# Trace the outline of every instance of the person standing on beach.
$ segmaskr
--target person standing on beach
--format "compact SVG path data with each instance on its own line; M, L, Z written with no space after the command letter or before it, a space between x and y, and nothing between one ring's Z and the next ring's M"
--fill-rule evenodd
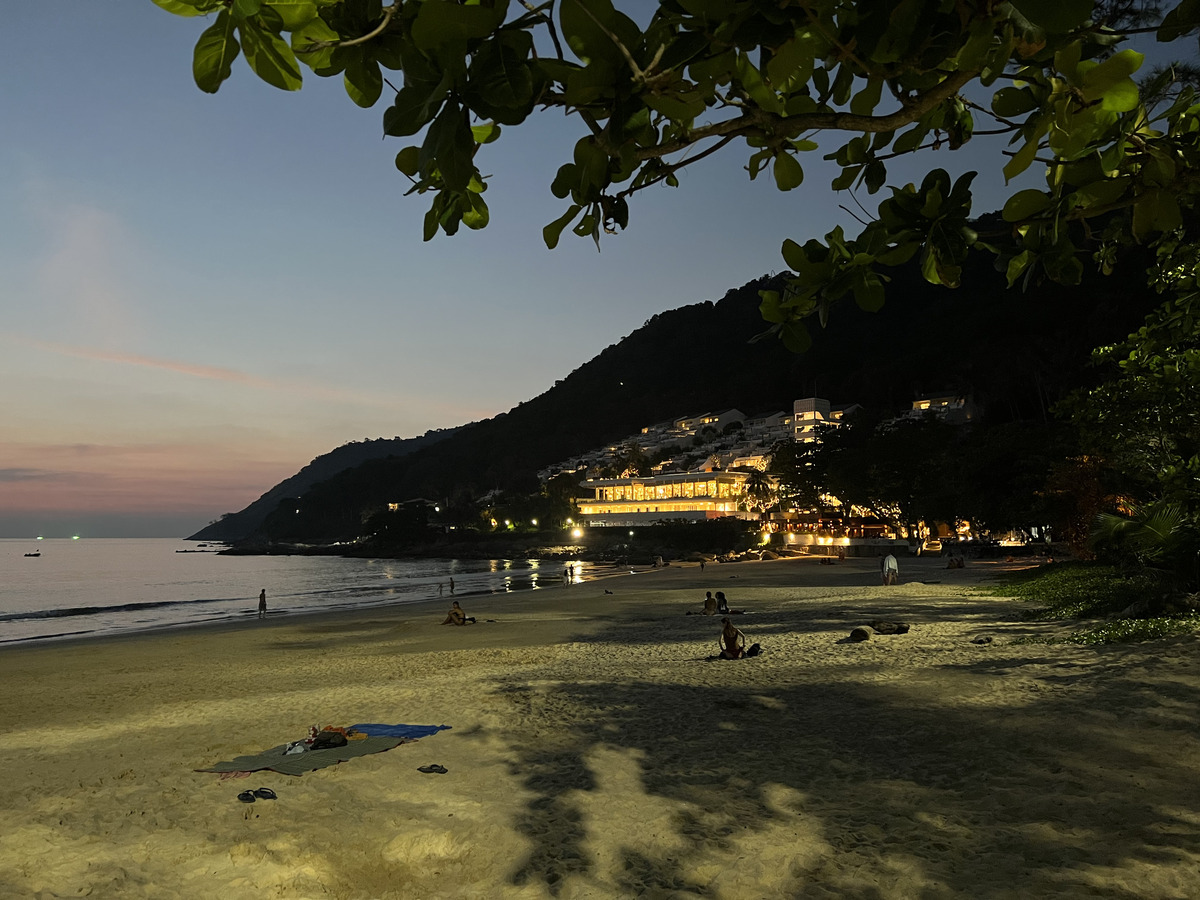
M265 619L267 612L267 606L265 589L261 589L258 602L258 613L257 617L260 619Z
M881 559L881 572L884 586L898 584L898 560L890 553Z
M455 584L454 580L451 576L449 579L449 586L451 594L454 594L455 590Z

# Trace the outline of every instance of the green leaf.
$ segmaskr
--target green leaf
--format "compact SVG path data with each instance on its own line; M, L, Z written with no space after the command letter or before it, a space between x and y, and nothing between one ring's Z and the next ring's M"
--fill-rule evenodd
M340 40L340 35L318 16L307 23L300 29L293 31L291 41L293 52L300 56L303 62L315 70L323 69L329 66L335 47L327 47L314 51L304 49L318 43Z
M791 91L807 83L811 77L815 58L813 42L806 36L792 37L776 49L766 67L766 75L772 87L781 92Z
M750 60L748 55L740 52L736 58L736 70L738 79L749 98L758 106L765 111L780 114L784 113L782 101L777 92L766 83L759 71Z
M413 41L419 49L428 51L452 43L465 43L486 37L496 29L502 20L506 4L498 4L494 7L479 5L462 5L441 0L421 3L411 31Z
M422 168L430 155L436 160L436 164L446 186L453 191L466 191L476 169L472 162L476 146L471 133L467 111L459 107L455 102L445 104L428 129L422 151Z
M775 156L773 168L774 177L778 188L782 191L789 191L801 185L804 177L802 166L792 155L785 152Z
M785 262L792 271L801 272L808 264L807 256L801 246L791 239L786 239L783 243L781 252Z
M567 163L560 167L551 185L551 192L557 199L564 199L571 195L579 180L579 171L575 163Z
M349 59L343 77L344 85L348 95L360 108L371 108L380 97L383 85L383 78L378 63L364 53L357 53Z
M865 270L852 288L856 304L866 312L876 312L883 307L885 300L885 292L883 283L877 274Z
M497 123L490 122L471 127L472 135L476 143L481 144L485 144L490 143L498 139L501 133L501 128Z
M617 41L633 54L640 41L640 31L630 18L615 10L610 0L561 0L559 11L560 28L570 48L585 64L595 61L610 69L620 69L628 66Z
M1031 137L1004 166L1002 171L1005 177L1006 183L1010 181L1026 170L1036 157L1039 142L1037 137Z
M383 119L384 133L391 136L406 136L415 134L435 117L447 92L444 88L431 91L424 85L410 85L402 88L398 93L392 106L385 110Z
M1098 64L1085 70L1081 63L1080 70L1082 74L1080 87L1085 100L1090 101L1101 100L1104 109L1115 112L1124 112L1136 108L1138 101L1138 89L1130 76L1140 68L1144 58L1143 54L1130 50L1123 50Z
M918 124L913 128L899 136L895 141L892 148L895 153L905 153L910 152L918 148L928 133L928 128Z
M842 63L839 67L833 82L831 98L836 105L844 105L850 100L854 78L852 70L846 63Z
M1173 41L1196 30L1197 26L1200 21L1200 0L1183 0L1164 17L1156 35L1158 41L1164 43Z
M1005 221L1016 222L1028 219L1044 211L1050 204L1050 198L1043 192L1031 189L1027 189L1018 192L1008 199L1003 209L1003 217Z
M842 173L833 179L830 186L835 190L842 190L849 189L857 179L863 167L860 165L854 165L844 169Z
M1010 0L1011 4L1031 22L1054 34L1062 34L1080 27L1088 21L1093 11L1093 0Z
M785 347L790 351L796 353L805 353L812 345L812 339L808 329L803 322L793 320L783 324L780 330L780 336Z
M608 174L609 157L600 147L594 138L589 136L581 139L576 143L574 150L574 160L579 177L578 186L585 197L598 192L608 185Z
M420 148L416 146L409 146L398 152L395 159L395 164L397 169L409 177L414 177L418 174L419 168L419 160Z
M780 296L777 291L765 290L759 290L761 301L759 309L761 317L766 321L775 324L781 324L787 320L788 316L780 306Z
M212 25L201 34L194 51L193 66L194 81L201 90L210 93L216 93L222 82L230 76L232 63L239 53L240 47L234 35L234 20L227 10L222 10Z
M1181 214L1177 200L1170 192L1156 190L1147 192L1134 206L1132 227L1133 235L1137 240L1142 241L1152 232L1163 232L1173 230L1182 226Z
M1030 111L1039 105L1037 100L1032 91L1027 88L1006 87L1000 89L993 95L992 104L992 110L998 115L1005 118L1013 118Z
M883 186L886 180L886 167L884 163L876 160L868 164L865 171L864 180L869 193L874 194Z
M1125 178L1117 179L1102 179L1083 186L1076 192L1083 206L1105 205L1116 202L1123 196L1129 185L1129 179Z
M217 6L216 0L175 0L151 0L158 6L166 11L182 17L193 17L206 14Z
M1011 259L1007 266L1006 274L1008 287L1012 287L1023 272L1034 262L1036 257L1028 250L1023 250L1021 253Z
M462 214L462 223L472 230L478 230L486 227L490 219L489 211L486 203L478 192L471 192L465 195L469 208L464 208Z
M859 115L870 115L874 110L880 99L883 82L883 78L870 78L865 86L853 96L850 102L850 109L852 113Z
M242 22L239 31L243 52L252 70L263 80L279 89L292 91L301 89L302 79L297 60L289 45L278 34L265 30L252 19Z
M686 124L691 122L705 110L705 101L697 94L659 94L647 93L642 96L642 100L648 107L665 116L672 121Z
M236 19L243 20L253 16L258 15L262 7L262 0L232 0L231 11Z
M317 16L317 3L313 0L264 0L262 5L278 14L283 24L283 30L291 32L301 28Z
M523 55L507 42L496 40L485 42L472 60L468 74L469 85L489 106L507 109L524 109L533 100L533 77L532 72Z

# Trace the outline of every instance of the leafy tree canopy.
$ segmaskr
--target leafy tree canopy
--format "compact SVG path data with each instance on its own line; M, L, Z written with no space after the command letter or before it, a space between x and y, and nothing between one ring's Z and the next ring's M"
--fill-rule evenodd
M607 0L550 0L542 3L501 0L244 0L154 0L172 14L210 17L195 47L194 76L201 90L217 92L240 52L258 77L283 90L300 89L305 66L318 76L341 76L352 101L370 108L389 87L384 134L414 140L395 157L413 192L432 196L423 236L488 224L480 150L538 110L560 108L577 115L582 135L549 186L566 208L542 233L552 248L566 229L592 238L627 227L632 195L657 183L676 185L680 169L733 146L746 146L751 179L767 173L784 192L802 187L807 155L821 151L841 168L831 187L881 192L893 158L942 147L956 149L986 134L1009 143L1002 175L1009 181L1036 164L1045 168L1045 188L1019 189L1004 204L1003 221L986 234L971 226L973 172L956 180L937 168L917 184L894 187L857 238L836 228L822 240L784 241L783 258L795 275L785 290L764 293L762 313L791 349L810 343L804 320L846 297L871 310L883 304L887 268L918 256L928 282L956 287L971 249L993 252L1011 284L1042 278L1077 284L1088 252L1106 266L1122 243L1155 241L1184 229L1200 183L1200 110L1183 68L1167 67L1139 83L1144 56L1121 42L1141 32L1166 43L1198 32L1200 0L1176 2L1164 14L1147 0L660 0L643 27Z

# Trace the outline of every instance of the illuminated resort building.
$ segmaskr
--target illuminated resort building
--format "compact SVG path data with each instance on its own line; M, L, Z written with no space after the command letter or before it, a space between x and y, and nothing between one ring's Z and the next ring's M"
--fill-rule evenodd
M845 424L844 418L850 413L860 408L856 403L848 407L832 408L828 400L814 397L795 400L792 419L793 431L793 438L796 442L805 443L820 441L821 430L840 427Z
M581 498L578 502L581 515L590 526L620 526L646 524L664 520L698 521L732 516L747 519L756 519L757 515L743 509L748 472L703 471L628 478L590 479L581 486L595 491L594 498Z

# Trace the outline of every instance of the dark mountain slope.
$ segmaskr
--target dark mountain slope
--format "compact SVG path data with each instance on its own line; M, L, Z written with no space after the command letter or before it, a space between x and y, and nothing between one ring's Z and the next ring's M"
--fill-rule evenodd
M453 437L400 458L372 460L312 487L300 503L288 502L286 514L267 518L260 537L285 540L328 541L356 537L364 514L389 502L419 497L440 498L480 494L495 488L532 490L537 469L636 432L643 426L675 416L735 406L748 413L790 408L794 399L813 395L885 410L905 409L917 394L951 390L972 391L983 404L985 417L993 422L1044 418L1050 402L1085 379L1089 349L1128 334L1158 300L1144 288L1144 267L1124 264L1116 277L1090 277L1077 289L1051 285L1024 292L1009 290L981 253L964 277L965 289L950 291L927 285L913 266L894 272L885 309L872 315L847 304L838 307L808 353L794 356L773 339L750 342L766 328L758 313L759 289L778 286L778 279L763 278L727 293L719 302L692 305L658 315L539 396L495 418L463 427Z
M268 515L276 509L283 498L301 496L316 484L370 460L391 457L401 457L451 436L458 429L446 429L427 433L419 437L407 439L378 439L346 444L316 458L295 475L276 485L255 501L239 512L227 514L194 534L187 540L207 540L225 542L238 541L258 530Z

